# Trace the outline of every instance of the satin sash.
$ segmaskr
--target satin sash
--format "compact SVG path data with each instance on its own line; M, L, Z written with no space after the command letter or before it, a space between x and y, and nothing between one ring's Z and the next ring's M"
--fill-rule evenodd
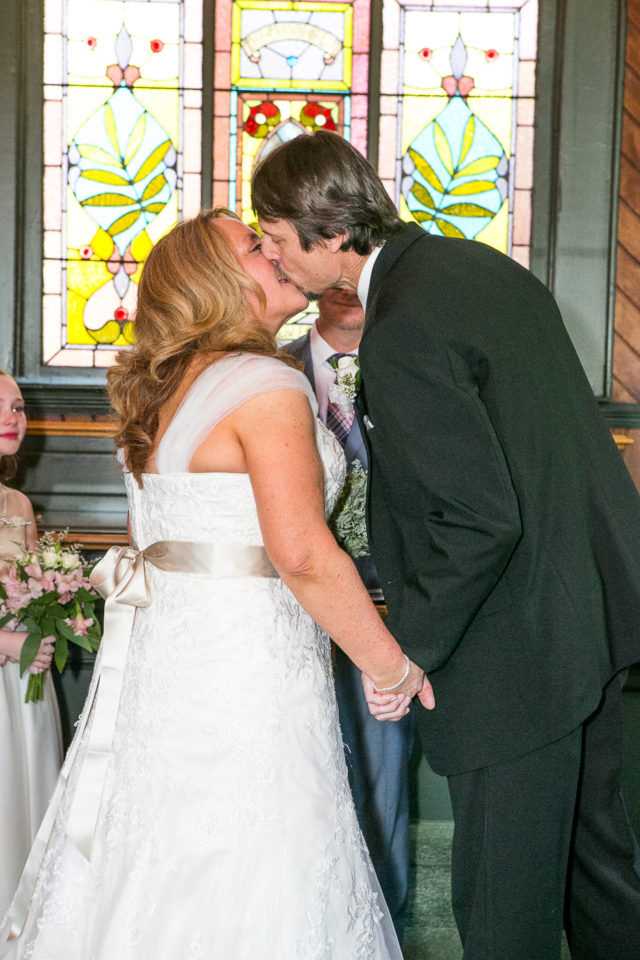
M124 672L136 608L150 606L151 597L146 571L147 562L165 571L195 574L218 578L257 577L279 577L263 547L239 544L222 544L187 541L159 541L140 551L131 547L111 547L93 570L90 577L92 585L105 598L104 631L95 672L73 742L67 754L48 808L33 845L7 918L11 928L0 930L0 957L4 956L9 946L22 932L28 915L29 907L69 775L74 763L89 718L93 717L87 752L79 776L67 823L67 834L82 855L90 861L95 852L94 843L104 799L104 789L107 770L112 754L113 738Z

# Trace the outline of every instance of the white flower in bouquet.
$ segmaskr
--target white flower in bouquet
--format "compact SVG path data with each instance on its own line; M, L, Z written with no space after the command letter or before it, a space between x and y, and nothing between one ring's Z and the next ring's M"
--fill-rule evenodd
M77 552L62 550L59 555L59 564L62 569L68 571L74 570L81 564L81 559Z
M43 548L40 554L39 559L41 566L47 569L55 569L58 565L58 560L59 554L53 546Z

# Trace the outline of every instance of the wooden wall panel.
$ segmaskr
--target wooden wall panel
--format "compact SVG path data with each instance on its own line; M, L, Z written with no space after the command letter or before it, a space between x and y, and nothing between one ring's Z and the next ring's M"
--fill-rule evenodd
M612 400L620 402L640 403L640 0L629 0L626 51L620 187L613 367Z

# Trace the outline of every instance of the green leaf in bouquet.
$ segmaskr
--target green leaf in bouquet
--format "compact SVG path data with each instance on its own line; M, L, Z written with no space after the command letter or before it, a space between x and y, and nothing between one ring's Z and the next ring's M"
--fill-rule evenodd
M56 618L63 617L63 618L67 616L67 611L64 606L57 602L50 604L48 611L49 615Z
M82 603L87 603L89 602L94 603L96 599L96 594L82 587L76 592L75 597Z
M22 676L27 668L32 664L39 649L42 638L39 628L36 623L35 630L30 630L22 646L20 658L20 675Z
M76 645L87 651L87 652L94 653L96 649L88 635L85 636L81 635L75 635L74 633L72 642Z
M0 580L0 599L5 600L7 599L7 595L6 591L2 582Z
M50 636L56 637L56 627L55 622L53 618L49 616L44 616L41 621L40 625L42 632L43 637Z
M73 643L77 639L71 626L66 623L64 618L56 618L56 630L59 635L64 637Z
M14 618L15 614L10 611L0 618L0 629L4 627L10 620Z
M36 633L40 633L40 638L42 637L40 625L38 620L29 615L23 618L22 622L29 633L33 632Z
M63 636L59 635L56 640L54 656L55 663L58 670L61 674L65 666L68 658L68 640Z

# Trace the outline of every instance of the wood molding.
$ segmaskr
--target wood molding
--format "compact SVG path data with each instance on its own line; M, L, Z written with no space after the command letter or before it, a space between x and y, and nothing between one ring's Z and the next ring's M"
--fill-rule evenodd
M61 421L55 420L35 420L28 420L27 434L34 436L68 436L113 437L115 433L115 422L107 420L98 421L89 419L83 420L78 419Z
M75 544L79 544L82 549L86 551L102 550L106 551L112 546L129 546L129 538L126 531L120 532L104 533L89 531L70 531L64 539L64 543Z

